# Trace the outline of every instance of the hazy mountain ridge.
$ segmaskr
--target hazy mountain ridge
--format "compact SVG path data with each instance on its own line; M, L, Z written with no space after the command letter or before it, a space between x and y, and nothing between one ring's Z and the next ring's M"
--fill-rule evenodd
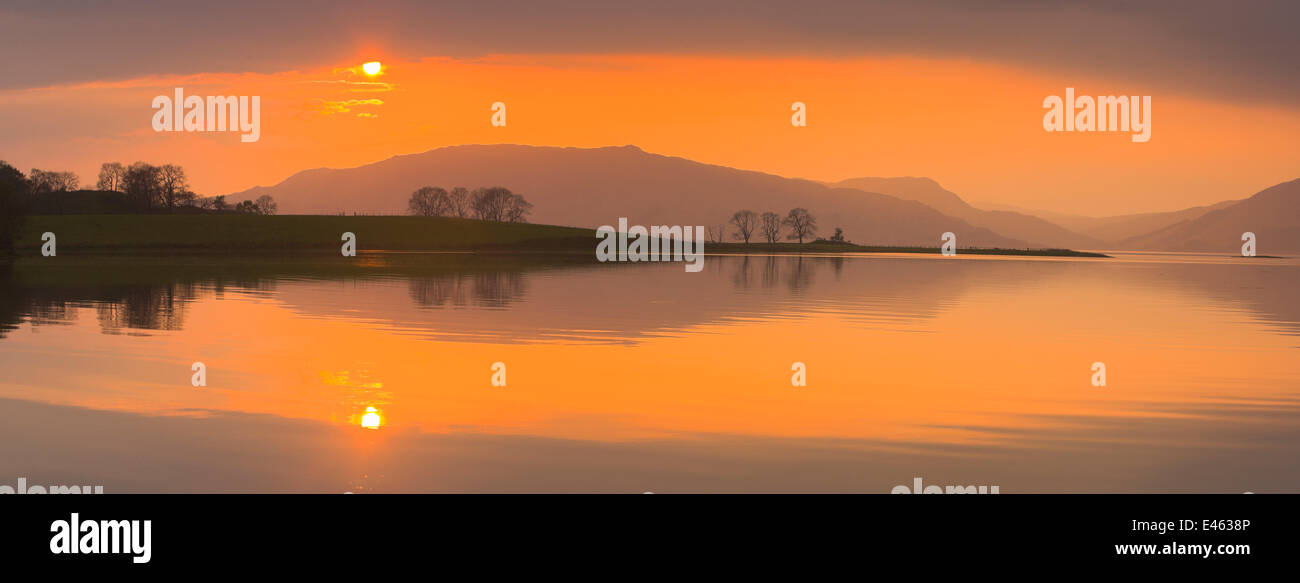
M1000 210L983 210L973 206L932 179L921 177L894 177L890 178L860 177L836 182L835 186L861 189L920 202L950 216L964 220L976 226L986 228L1005 236L1028 241L1035 247L1055 247L1081 249L1093 249L1105 246L1102 240L1081 234L1044 219L1019 212Z
M1197 251L1240 253L1242 233L1255 232L1257 243L1257 253L1262 254L1300 252L1300 178L1265 189L1244 200L1212 208L1195 218L1179 222L1156 231L1121 241L1122 248L1146 250Z
M738 209L784 214L793 207L805 207L817 217L820 235L829 236L837 226L844 229L846 237L854 242L890 245L939 245L942 232L957 232L959 246L1022 248L1031 244L944 214L919 202L853 189L837 189L811 181L713 165L645 152L636 147L572 148L508 145L467 145L446 147L347 169L318 169L301 171L275 186L253 188L227 197L241 201L269 193L279 202L281 213L402 212L412 191L426 185L478 187L500 185L526 196L535 206L531 222L589 227L611 224L626 216L631 224L721 225Z
M1210 205L1199 206L1175 211L1145 213L1099 217L1070 216L1064 215L1044 218L1076 232L1102 240L1110 244L1114 244L1136 237L1168 228L1176 224L1196 219L1211 211L1230 206L1242 201L1238 199L1224 201Z
M1259 237L1259 253L1300 251L1300 180L1279 184L1245 199L1163 213L1148 213L1099 218L1054 216L1052 221L1017 211L978 209L927 177L857 178L830 184L702 163L683 158L647 153L634 146L589 148L501 145L454 145L351 168L303 170L278 184L226 195L233 200L254 199L265 193L277 198L282 213L402 213L411 192L422 186L504 186L527 197L535 206L530 222L593 228L627 216L631 225L723 225L737 209L784 214L792 207L806 207L818 218L819 236L828 236L840 226L849 240L864 244L937 246L942 232L956 232L960 246L1239 252L1241 232L1252 231Z

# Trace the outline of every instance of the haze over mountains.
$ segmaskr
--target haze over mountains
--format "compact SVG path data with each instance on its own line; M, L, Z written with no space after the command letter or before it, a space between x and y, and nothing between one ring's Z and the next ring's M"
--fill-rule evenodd
M1210 208L1193 219L1185 220L1155 231L1121 241L1122 248L1182 251L1213 251L1222 249L1227 241L1239 247L1242 234L1248 231L1256 234L1259 254L1300 251L1300 178L1270 187L1242 201Z
M411 192L422 186L503 186L526 196L535 207L530 222L588 227L617 224L619 217L627 217L631 225L722 225L739 209L784 214L794 207L805 207L818 219L819 235L828 236L839 226L850 240L877 244L938 246L943 232L959 233L959 246L1026 247L1029 243L977 227L918 202L860 190L830 187L816 182L699 163L681 158L647 153L633 146L584 149L511 145L467 145L441 148L348 169L317 169L300 172L275 186L255 188L228 196L233 200L255 199L266 193L277 199L281 213L404 212Z
M1119 244L1133 238L1166 228L1177 223L1193 220L1213 210L1230 206L1241 201L1237 200L1229 200L1210 205L1193 207L1176 211L1137 214L1102 217L1091 217L1064 215L1046 217L1051 221L1075 232L1104 241L1111 245Z
M1101 240L1074 232L1043 219L1019 212L983 210L972 206L955 194L945 189L932 179L915 177L881 178L862 177L837 182L833 186L876 192L923 203L945 214L962 219L974 225L986 228L1006 236L1029 242L1032 247L1060 247L1078 249L1094 249L1106 246Z
M411 192L423 186L504 186L527 197L535 206L530 222L595 228L628 217L630 225L723 225L736 210L771 211L784 215L790 208L805 207L817 217L820 236L829 236L839 226L849 240L864 244L937 246L942 232L953 231L961 247L1116 249L1238 252L1242 231L1257 233L1260 253L1300 251L1300 180L1280 184L1248 199L1172 212L1106 217L1054 217L1050 220L1018 211L977 209L929 178L856 178L829 184L707 164L642 151L637 147L569 148L513 145L465 145L440 148L347 169L313 169L300 172L278 184L226 195L231 200L255 199L265 193L276 198L283 214L404 212Z

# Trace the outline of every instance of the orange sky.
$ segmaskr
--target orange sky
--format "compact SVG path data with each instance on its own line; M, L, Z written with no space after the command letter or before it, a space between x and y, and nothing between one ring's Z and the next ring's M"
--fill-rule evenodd
M857 176L929 176L970 201L1092 215L1176 209L1241 197L1300 175L1300 112L1280 107L1226 103L1070 73L1053 74L970 60L900 57L816 58L621 55L504 55L473 59L406 59L399 55L371 54L328 68L279 72L152 77L120 81L0 91L0 122L13 130L0 137L0 157L21 168L73 170L90 186L101 161L183 164L199 194L219 194L275 183L304 168L353 166L443 146L470 143L511 143L586 147L633 144L651 152L789 176L832 181ZM261 141L246 145L234 134L154 133L150 100L179 86L191 95L261 95ZM1062 94L1069 85L1080 95L1152 95L1153 132L1149 143L1132 143L1128 133L1047 133L1042 129L1043 97ZM374 58L384 62L385 72L373 81L349 69ZM808 127L792 128L789 108L796 100L808 104ZM508 127L492 128L490 105L497 100L508 105Z

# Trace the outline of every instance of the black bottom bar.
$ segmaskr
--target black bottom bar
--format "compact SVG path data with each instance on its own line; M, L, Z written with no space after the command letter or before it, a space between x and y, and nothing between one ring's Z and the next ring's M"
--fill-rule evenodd
M379 569L378 575L402 573L404 568L457 568L554 572L592 569L600 561L616 560L634 571L684 565L710 566L730 571L850 568L862 575L881 574L876 569L998 569L1042 565L1127 572L1250 571L1264 564L1288 563L1296 550L1295 497L1280 495L996 495L722 496L658 495L548 496L520 495L16 495L0 497L7 536L0 548L5 564L49 568L193 573L195 567L238 570L271 564L304 570ZM134 550L106 554L52 553L60 529L70 530L74 512L83 537L106 521L149 521L149 562L136 564ZM112 546L93 538L90 547L102 550ZM1066 572L1043 572L1054 581ZM108 525L120 533L122 522Z

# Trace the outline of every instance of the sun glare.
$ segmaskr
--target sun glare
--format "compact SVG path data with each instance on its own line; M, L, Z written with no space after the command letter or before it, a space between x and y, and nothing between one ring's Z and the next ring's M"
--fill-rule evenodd
M378 61L370 61L372 62L367 62L362 65L363 71L368 75L377 75L381 70L382 64Z
M362 416L360 425L364 428L373 429L378 429L381 424L381 417L374 406L366 407L366 413Z

